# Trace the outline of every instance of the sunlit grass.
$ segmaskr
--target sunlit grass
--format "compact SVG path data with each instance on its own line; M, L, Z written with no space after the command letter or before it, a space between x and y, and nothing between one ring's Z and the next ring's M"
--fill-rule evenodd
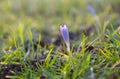
M120 25L119 20L120 22L119 12L116 12L113 7L118 7L114 5L119 2L119 0L113 1L115 0L110 0L110 2L100 1L82 0L81 1L77 0L70 1L68 0L59 0L61 1L53 0L37 0L33 1L33 6L31 0L25 0L27 1L21 0L22 1L16 0L4 0L0 2L0 40L0 78L2 79L2 70L8 67L7 65L15 65L16 69L13 66L13 70L9 69L13 75L6 75L7 78L16 79L43 79L41 78L50 79L95 79L114 79L114 77L120 78ZM71 43L70 51L67 51L65 44L63 39L62 42L62 47L50 43L46 45L46 40L49 41L54 40L60 33L59 26L62 24L67 24L69 31L74 33L79 32L79 34L73 37L79 38L78 40L74 40L70 39L70 45ZM96 19L90 13L87 9L87 5L91 5L94 9L99 20L97 21L100 25L100 27L97 26ZM40 43L45 40L45 46L42 46ZM58 51L59 48L62 51ZM90 29L87 27L92 27Z

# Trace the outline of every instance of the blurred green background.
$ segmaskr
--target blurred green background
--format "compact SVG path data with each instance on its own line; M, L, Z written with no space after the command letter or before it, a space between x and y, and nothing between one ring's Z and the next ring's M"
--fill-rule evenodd
M47 31L49 35L53 35L59 33L59 28L60 24L67 24L69 28L70 31L74 31L83 29L91 26L95 24L95 21L93 16L88 12L87 7L89 5L91 5L94 9L100 20L100 23L103 24L104 22L109 20L109 25L113 23L114 27L118 27L120 23L120 0L78 0L0 0L0 47L6 47L12 44L13 44L14 39L15 41L19 40L19 37L21 34L25 41L26 40L29 38L29 30L31 30L34 37L37 38L43 32L43 34L46 33L42 31L46 31Z

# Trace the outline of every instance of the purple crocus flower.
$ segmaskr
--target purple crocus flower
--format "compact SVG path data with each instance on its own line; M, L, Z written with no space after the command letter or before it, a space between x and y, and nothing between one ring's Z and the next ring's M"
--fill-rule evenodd
M89 5L88 4L87 8L90 13L94 18L96 21L96 23L100 29L100 25L98 17L96 14L96 13L93 7Z
M67 25L62 25L64 26L60 25L60 31L64 41L65 41L66 47L67 45L67 50L70 51L70 45L69 38L69 34L68 30Z
M88 11L92 14L91 15L95 17L96 15L96 13L93 7L89 5L87 7Z

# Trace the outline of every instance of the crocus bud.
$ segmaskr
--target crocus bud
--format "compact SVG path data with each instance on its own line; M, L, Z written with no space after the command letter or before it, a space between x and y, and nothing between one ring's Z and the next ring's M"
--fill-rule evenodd
M66 47L67 45L67 50L70 51L70 45L69 38L69 34L68 30L67 25L62 25L64 26L60 25L60 31L64 41L65 41Z
M96 21L96 25L97 23L98 28L100 28L100 25L98 17L96 14L96 13L93 7L89 5L88 4L87 8L90 13L94 18Z
M92 6L88 5L87 7L88 11L92 14L91 15L95 17L96 15L96 13Z

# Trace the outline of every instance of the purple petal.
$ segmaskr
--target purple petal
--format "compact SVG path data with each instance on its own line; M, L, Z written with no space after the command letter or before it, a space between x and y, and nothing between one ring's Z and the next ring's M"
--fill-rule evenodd
M70 52L70 45L69 38L69 34L68 29L66 25L62 26L60 26L60 31L63 38L66 44L68 52L69 50Z
M61 34L64 40L64 41L68 43L69 41L69 36L68 29L66 25L62 26L60 26L60 28Z
M92 6L88 5L87 10L88 8L88 10L91 14L92 16L96 16L96 13Z

